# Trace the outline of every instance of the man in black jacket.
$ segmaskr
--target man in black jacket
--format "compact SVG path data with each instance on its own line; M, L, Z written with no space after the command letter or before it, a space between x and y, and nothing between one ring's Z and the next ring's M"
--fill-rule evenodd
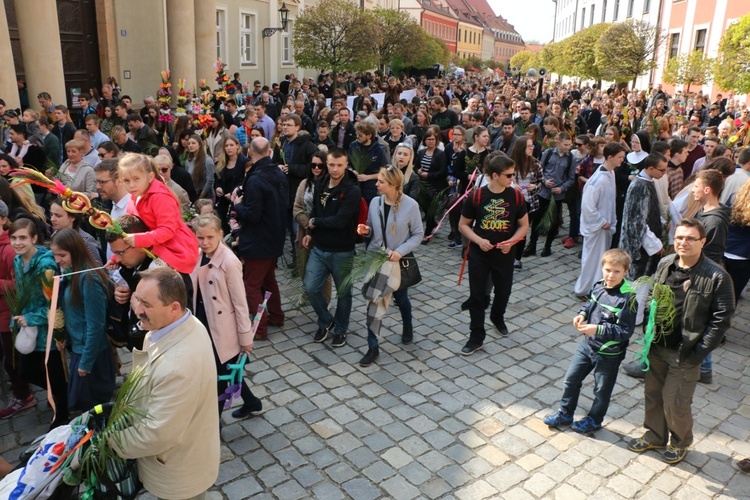
M648 352L649 367L645 379L645 409L644 426L647 430L643 437L632 439L627 446L634 452L667 448L662 457L666 463L675 464L683 460L693 440L691 403L700 374L701 362L721 343L728 328L735 307L732 279L720 266L703 255L703 247L706 241L705 227L696 219L683 219L675 228L674 245L676 253L663 258L658 265L654 281L670 288L674 294L675 317L672 328L668 330L661 325L656 325L658 333Z
M327 161L328 172L315 186L315 193L311 215L307 228L309 234L302 240L305 248L311 249L304 277L304 288L317 317L318 329L314 338L314 342L323 342L333 330L332 347L340 347L345 345L352 304L351 283L346 283L346 279L350 275L352 267L361 194L357 179L352 171L347 171L348 157L343 150L334 149L328 152ZM332 275L337 290L337 300L335 316L331 315L322 291L323 286L329 275Z
M267 304L267 314L263 314L254 339L261 340L267 339L269 325L282 326L284 322L284 314L282 310L279 290L275 275L276 261L283 252L285 233L285 222L289 201L289 190L286 177L270 158L271 151L269 141L261 137L253 140L250 145L251 161L253 166L246 176L243 186L243 194L236 202L234 207L240 227L238 253L243 262L243 276L249 309L254 312L263 301L264 291L271 294Z
M332 130L330 134L331 140L335 143L337 148L348 151L351 144L356 138L356 132L352 123L350 120L350 112L348 108L341 107L338 114L339 122Z

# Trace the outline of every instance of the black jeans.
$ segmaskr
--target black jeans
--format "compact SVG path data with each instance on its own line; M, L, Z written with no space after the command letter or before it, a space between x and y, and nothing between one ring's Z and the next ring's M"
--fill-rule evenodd
M68 398L68 384L65 378L63 363L60 353L53 344L46 368L49 372L49 376L52 395L56 406L56 414L52 427L67 424L69 419ZM18 364L18 375L20 379L46 390L47 386L44 357L45 353L41 351L35 351L26 355L16 352Z
M490 313L491 320L496 322L504 321L504 316L511 292L513 281L513 249L507 254L503 254L499 248L484 252L475 245L471 244L468 261L468 267L470 290L470 297L463 305L462 309L468 309L470 314L470 334L469 343L476 345L483 345L486 335L484 326L485 320L485 311L489 305L487 292L488 288L488 280L492 280L495 290Z

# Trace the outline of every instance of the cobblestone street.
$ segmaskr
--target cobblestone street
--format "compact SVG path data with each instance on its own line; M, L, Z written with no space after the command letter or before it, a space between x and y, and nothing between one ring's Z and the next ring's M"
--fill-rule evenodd
M222 463L219 478L209 498L354 499L394 498L523 499L527 498L596 499L642 498L657 499L750 498L750 477L735 469L732 462L750 454L750 305L742 300L725 344L715 352L713 385L698 385L693 406L696 441L685 461L674 467L664 464L655 450L639 455L626 449L627 439L641 435L644 409L642 382L620 374L603 428L592 437L549 429L540 419L555 409L562 392L562 379L581 337L570 323L580 304L571 289L578 272L577 247L567 250L556 242L552 257L524 259L524 270L517 273L507 317L510 336L502 339L489 328L485 348L466 358L457 354L468 337L468 314L459 310L468 293L467 283L456 287L461 252L447 248L444 229L433 242L416 251L424 279L410 294L414 308L415 343L401 346L399 310L392 306L384 325L380 359L367 369L357 365L366 348L365 309L360 294L356 292L347 345L338 349L311 341L316 327L309 308L287 313L285 329L271 328L269 341L257 343L249 368L253 391L264 401L264 414L238 423L224 412ZM15 461L24 444L45 431L50 416L46 400L35 409L0 423L0 451L7 460ZM586 379L577 416L583 416L591 403L592 377ZM283 282L289 280L290 270L279 271ZM634 338L643 336L640 327Z

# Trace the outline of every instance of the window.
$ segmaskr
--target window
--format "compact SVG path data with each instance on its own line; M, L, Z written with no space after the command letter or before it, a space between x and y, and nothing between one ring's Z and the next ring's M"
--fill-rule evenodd
M216 57L221 59L225 61L226 59L225 41L226 25L226 12L223 10L216 10Z
M585 18L586 10L585 6L582 10L581 17L581 28L584 28L585 26Z
M255 29L256 17L254 14L244 13L240 13L240 42L241 64L255 64Z
M620 0L615 0L614 7L613 18L613 22L616 21L617 21L619 13Z
M644 14L648 14L650 10L650 0L644 0L644 7L643 12Z
M696 31L695 42L694 50L697 51L704 52L705 48L707 31L706 29L701 29Z
M603 2L602 11L601 22L604 23L605 21L606 14L607 8L607 0L604 0Z
M628 0L627 17L627 18L631 18L633 16L634 0Z
M281 64L293 64L292 39L292 34L291 36L293 22L290 19L287 24L287 28L281 32Z
M680 33L672 33L669 37L669 53L668 58L670 59L678 55L679 49Z
M594 24L595 14L595 5L593 5L591 6L590 19L590 25L592 25Z

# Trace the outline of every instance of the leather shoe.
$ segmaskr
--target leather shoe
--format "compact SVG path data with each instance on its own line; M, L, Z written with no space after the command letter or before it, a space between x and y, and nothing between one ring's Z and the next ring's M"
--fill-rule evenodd
M701 372L700 374L699 383L705 384L709 385L712 384L712 372Z
M405 326L403 327L402 336L402 343L405 344L409 344L413 342L413 327L411 326Z
M551 255L552 253L550 248L546 247L542 250L541 254L541 257L546 257Z
M369 366L374 363L374 362L379 356L379 347L369 347L367 352L359 362L360 366L365 367Z
M243 406L232 412L232 417L236 419L244 419L258 414L262 412L262 402L256 398L256 400L249 403L243 404Z
M644 367L639 363L632 362L627 364L622 365L622 368L625 374L631 377L636 378L641 378L641 379L645 378L645 373L642 368Z

